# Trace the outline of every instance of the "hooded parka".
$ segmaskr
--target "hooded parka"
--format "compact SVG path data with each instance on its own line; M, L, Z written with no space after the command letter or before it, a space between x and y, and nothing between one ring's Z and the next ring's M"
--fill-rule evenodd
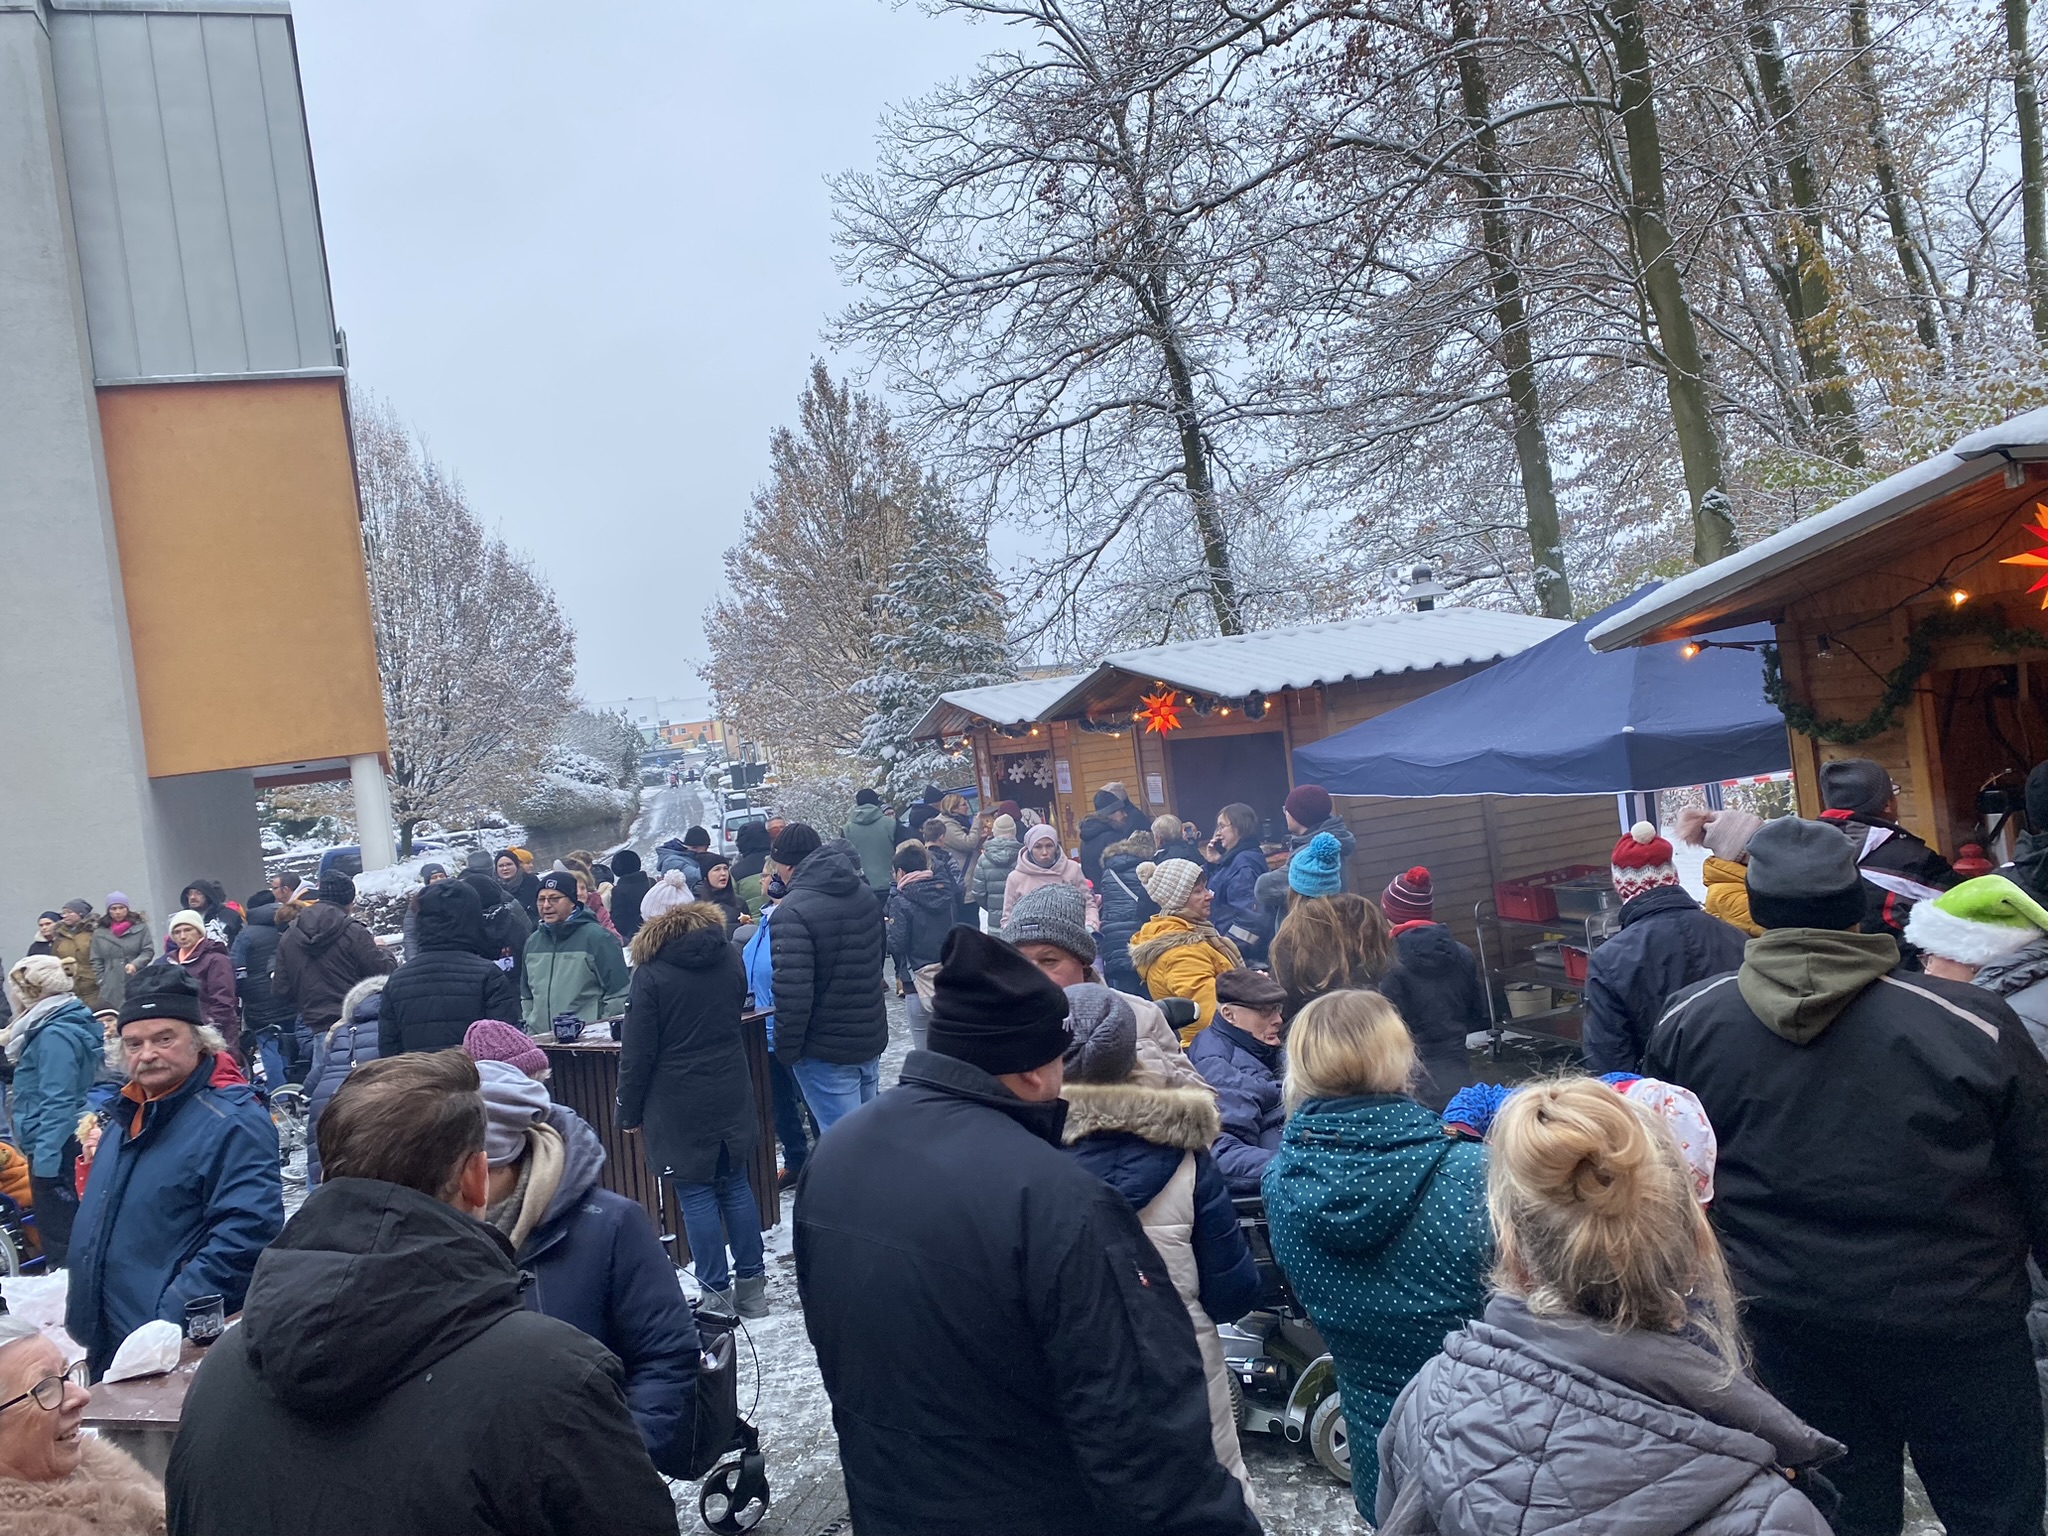
M673 907L648 920L636 934L633 951L635 965L623 1029L619 1071L618 1118L621 1128L641 1127L650 1170L686 1186L712 1183L723 1151L734 1169L742 1168L757 1139L757 1115L740 1022L748 988L739 954L727 939L718 909L702 902Z
M86 1106L87 1094L104 1060L104 1036L98 1021L77 996L67 993L48 996L24 1011L6 1027L4 1039L13 1074L11 1095L14 1137L35 1178L52 1179L68 1168L63 1153Z
M1162 912L1147 920L1130 941L1129 955L1134 970L1154 1000L1180 996L1194 1002L1197 1009L1196 1029L1208 1026L1216 1012L1216 980L1226 971L1242 967L1245 961L1236 947L1207 922L1196 923L1179 914Z
M378 1054L386 1056L459 1047L470 1023L490 1018L517 1025L522 1019L512 976L481 954L487 943L480 901L472 887L461 881L446 879L419 892L417 916L418 950L391 974L382 992L378 1031Z
M502 1235L425 1193L378 1181L343 1177L316 1190L260 1263L241 1322L212 1347L190 1386L166 1478L172 1529L184 1536L231 1536L290 1531L296 1536L360 1536L375 1531L440 1536L676 1536L676 1509L630 1417L615 1356L581 1330L525 1306L523 1277Z
M892 882L892 859L898 840L898 822L885 808L879 805L860 804L855 806L843 831L844 839L855 849L865 881L876 892L887 892Z
M1051 1536L1113 1531L1120 1536L1254 1536L1260 1527L1214 1453L1201 1356L1173 1279L1126 1200L1059 1149L1065 1104L1022 1102L981 1069L932 1051L910 1052L899 1085L842 1119L809 1156L796 1188L795 1258L806 1323L832 1403L853 1526L864 1536Z
M1296 1111L1262 1179L1273 1252L1334 1357L1348 1433L1359 1450L1374 1445L1399 1393L1422 1365L1441 1349L1445 1334L1481 1312L1493 1245L1485 1198L1485 1153L1480 1144L1449 1139L1436 1116L1407 1096L1382 1095L1306 1102ZM1378 1467L1368 1455L1353 1455L1353 1490L1360 1515L1373 1519Z
M307 1027L319 1031L339 1018L341 999L355 983L370 975L391 974L395 968L394 958L345 907L319 900L302 911L278 944L273 986L277 995L292 1004Z
M1535 1317L1517 1297L1498 1296L1488 1303L1484 1317L1451 1334L1401 1395L1379 1444L1378 1528L1388 1536L1494 1536L1505 1531L1527 1536L1638 1536L1653 1530L1709 1536L1831 1536L1827 1521L1784 1472L1812 1467L1841 1455L1841 1446L1808 1426L1746 1375L1728 1379L1719 1361L1680 1336L1607 1330L1584 1321Z

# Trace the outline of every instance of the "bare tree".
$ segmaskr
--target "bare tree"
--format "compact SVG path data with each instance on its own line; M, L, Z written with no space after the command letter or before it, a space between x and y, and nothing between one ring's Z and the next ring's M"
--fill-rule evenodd
M557 727L573 706L574 635L546 584L525 560L485 530L456 482L385 403L353 390L351 407L374 627L390 744L390 793L403 857L420 822L467 814L513 790L553 741Z

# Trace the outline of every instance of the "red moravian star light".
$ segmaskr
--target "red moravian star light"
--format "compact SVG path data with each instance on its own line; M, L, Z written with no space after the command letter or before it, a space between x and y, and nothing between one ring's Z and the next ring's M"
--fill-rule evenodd
M1153 695L1141 695L1142 707L1135 718L1143 721L1147 730L1162 735L1181 728L1180 710L1174 692L1168 691ZM2044 533L2044 543L2048 543L2048 533Z
M2002 559L2000 563L2048 569L2048 504L2037 503L2035 509L2035 522L2025 530L2036 542L2036 547L2029 551ZM2048 570L2044 570L2028 589L2029 594L2048 591ZM2048 611L2048 595L2042 598L2042 608Z

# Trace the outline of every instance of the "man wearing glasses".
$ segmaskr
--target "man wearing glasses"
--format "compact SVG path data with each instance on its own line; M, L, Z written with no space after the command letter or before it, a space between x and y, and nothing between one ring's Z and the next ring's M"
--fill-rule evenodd
M104 1372L121 1342L141 1325L160 1318L183 1326L188 1302L216 1295L229 1315L239 1310L258 1257L283 1226L282 1187L275 1125L230 1060L218 1031L201 1023L199 990L190 974L177 965L156 964L133 976L119 1014L120 1050L129 1076L94 1158L72 1235L65 1327L86 1349L95 1381Z

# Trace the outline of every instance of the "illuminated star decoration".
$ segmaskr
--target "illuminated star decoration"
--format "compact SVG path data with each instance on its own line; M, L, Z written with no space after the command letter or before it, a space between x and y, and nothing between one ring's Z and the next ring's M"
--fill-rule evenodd
M2036 542L2036 547L2029 551L2002 559L2000 563L2043 568L2048 568L2048 504L2037 503L2035 509L2035 522L2025 530ZM2044 570L2028 589L2029 593L2048 591L2048 570ZM2048 595L2042 598L2042 608L2048 611Z
M1135 718L1144 722L1145 729L1161 736L1181 728L1180 710L1174 692L1168 691L1153 695L1141 695L1142 707ZM2048 535L2044 535L2044 543L2048 543Z

